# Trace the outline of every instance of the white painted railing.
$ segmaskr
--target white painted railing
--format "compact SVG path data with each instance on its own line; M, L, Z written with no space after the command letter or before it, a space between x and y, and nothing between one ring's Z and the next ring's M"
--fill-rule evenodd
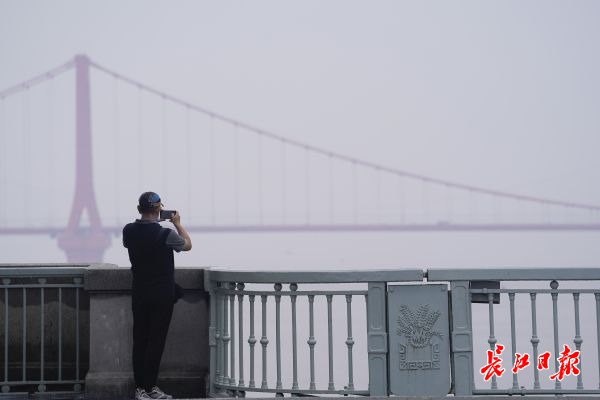
M389 379L394 379L395 366L389 364L389 340L396 340L396 331L388 320L388 285L446 283L449 289L449 313L451 385L448 391L457 395L516 394L600 394L600 271L592 268L559 269L483 269L471 270L451 269L362 271L266 272L211 270L205 273L205 285L211 296L210 347L210 389L213 396L224 394L242 396L249 392L289 393L299 395L333 394L342 395L390 395ZM565 330L573 328L567 344L581 354L578 375L571 374L562 381L540 376L553 374L560 371L559 354L567 343ZM480 369L486 365L487 349L496 350L496 344L505 345L503 375L484 382ZM537 370L537 358L550 343L552 356L548 370ZM530 355L530 365L513 373L516 353ZM581 312L585 308L587 329L592 318L595 326L583 333ZM598 382L585 386L583 377L588 377ZM573 321L572 326L563 322L566 317ZM559 288L559 281L565 285L574 287ZM548 298L548 304L539 299Z

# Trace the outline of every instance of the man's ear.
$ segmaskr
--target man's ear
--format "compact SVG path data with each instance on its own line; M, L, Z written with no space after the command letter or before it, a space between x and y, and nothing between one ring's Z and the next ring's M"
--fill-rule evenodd
M138 204L137 209L140 214L142 214L142 211L140 206Z

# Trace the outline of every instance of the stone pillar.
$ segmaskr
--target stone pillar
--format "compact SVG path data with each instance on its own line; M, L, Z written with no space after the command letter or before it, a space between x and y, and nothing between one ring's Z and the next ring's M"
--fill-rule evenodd
M388 396L388 359L387 312L387 286L386 282L368 282L368 288L367 311L368 356L369 374L369 393L370 397Z
M475 387L473 372L474 371L473 358L472 327L470 290L469 281L451 281L451 301L452 319L451 323L452 335L452 364L454 379L454 390L455 396L471 396Z
M89 371L85 380L85 399L132 399L135 389L133 380L132 357L131 269L109 264L97 264L89 267L84 278L85 288L90 298L90 340ZM202 268L176 268L175 280L185 289L185 297L179 300L175 306L160 369L158 385L166 392L178 397L206 397L206 376L209 370L209 347L208 343L209 301L208 293L204 289Z

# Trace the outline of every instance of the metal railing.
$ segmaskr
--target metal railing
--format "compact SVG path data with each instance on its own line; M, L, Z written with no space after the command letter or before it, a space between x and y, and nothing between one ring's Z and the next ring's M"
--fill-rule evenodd
M484 395L521 394L600 394L600 268L523 268L515 269L440 270L433 269L428 271L428 281L449 281L452 287L458 289L468 288L468 302L472 304L465 316L454 312L453 323L463 318L470 324L473 341L480 343L472 347L471 358L474 376L470 381L459 375L461 368L455 368L455 391L465 394ZM504 373L499 378L496 373L486 382L480 369L487 364L485 343L495 356L502 356ZM575 374L571 365L564 364L564 372L572 372L561 377L561 355L568 347L573 352L579 352L576 368L579 372ZM583 379L586 375L598 380L591 385L584 386ZM582 328L581 310L585 307L586 314L586 333ZM521 362L520 368L516 367L517 357L522 361L525 354L531 356L528 364ZM453 307L466 299L455 296L460 290L453 294ZM547 365L538 365L539 357L545 352ZM501 355L495 352L498 344L505 346ZM588 345L583 347L584 338Z
M225 392L229 395L242 396L249 392L291 393L297 395L331 394L344 395L389 395L390 364L388 340L392 340L391 323L387 321L388 284L394 282L413 285L442 282L450 287L449 308L451 383L450 392L456 395L547 394L600 394L600 269L586 268L563 269L453 269L310 272L256 272L225 270L211 270L206 273L205 284L211 294L210 349L210 391L213 396ZM579 353L579 375L571 374L562 380L540 377L560 372L561 364L558 359L566 343ZM504 344L504 375L485 380L480 370L485 366L487 350L495 351L497 344ZM537 363L541 350L552 350L548 369L537 369ZM518 355L531 354L530 365L511 372ZM599 379L590 387L584 385L584 372ZM344 382L343 388L338 388L341 378ZM306 338L306 345L297 345ZM591 329L591 315L595 323Z
M316 394L369 395L368 383L363 378L364 386L357 385L355 365L358 357L359 372L363 372L368 360L366 352L355 358L355 345L359 344L362 350L367 348L366 325L366 314L380 314L376 308L371 313L370 304L380 304L369 300L373 289L368 284L375 276L385 280L400 281L413 281L422 277L422 271L324 272L242 272L209 270L206 279L211 295L211 322L209 340L211 355L211 393L226 391L231 395L243 395L247 392L270 392L279 395L286 393L312 395ZM340 351L333 351L338 343L345 347L345 368L336 368ZM320 384L318 369L326 371L327 380ZM282 310L290 324L282 328ZM339 388L335 378L344 379L343 388ZM305 339L307 344L299 349L298 341ZM256 376L256 364L260 364L260 377ZM271 357L273 336L275 357ZM304 383L299 378L299 371L305 376ZM255 352L257 343L260 347L258 358ZM326 350L320 353L321 341ZM256 307L260 309L258 324ZM274 335L269 333L269 328L274 328ZM361 333L355 328L363 326ZM276 371L269 376L270 368ZM361 337L361 342L357 343L357 336ZM287 367L281 366L285 359ZM248 373L249 381L244 381ZM302 314L298 309L302 305ZM298 334L301 329L304 336Z
M16 388L20 390L44 392L48 390L55 390L81 392L87 368L89 341L89 300L83 289L83 278L86 266L28 265L0 265L0 320L3 328L0 334L2 371L0 371L1 387L3 393L13 392Z

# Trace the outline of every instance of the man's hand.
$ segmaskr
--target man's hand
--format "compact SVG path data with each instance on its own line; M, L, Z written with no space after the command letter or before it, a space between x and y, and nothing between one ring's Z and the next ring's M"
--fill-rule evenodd
M170 219L170 223L171 222L176 226L180 224L180 215L176 210L172 215Z
M180 216L179 212L175 211L170 220L174 225L179 235L184 238L185 242L185 243L182 249L183 251L187 251L191 250L192 246L191 239L189 235L183 226L181 225Z

